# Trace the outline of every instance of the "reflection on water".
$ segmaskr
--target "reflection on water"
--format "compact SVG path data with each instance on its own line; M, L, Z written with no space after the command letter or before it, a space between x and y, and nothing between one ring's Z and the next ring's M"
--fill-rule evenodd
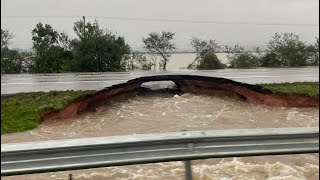
M20 92L48 91L53 90L100 90L106 87L125 82L128 80L144 76L161 75L167 74L176 75L182 74L189 75L195 75L226 78L240 82L249 83L251 84L262 83L297 82L298 81L319 81L319 66L292 68L268 68L246 69L230 69L208 70L197 70L179 69L179 67L183 65L188 66L188 61L192 62L194 57L190 58L191 54L174 54L167 67L167 71L144 71L122 72L108 72L76 73L37 74L9 74L1 75L1 94L12 94Z
M318 126L319 120L319 108L297 108L273 107L262 105L254 105L228 98L223 98L185 94L181 96L170 94L149 94L109 103L100 107L98 113L88 113L76 118L64 120L46 120L39 128L27 132L3 135L1 137L2 143L73 138L152 133L188 130L201 130L247 128L304 127ZM258 180L263 179L273 180L284 179L318 179L319 169L318 154L305 154L303 155L293 155L257 157L213 159L193 161L193 168L195 179L254 179ZM72 171L74 179L179 179L184 179L183 163L179 162L162 163L95 169ZM51 173L11 177L4 179L68 179L68 172Z

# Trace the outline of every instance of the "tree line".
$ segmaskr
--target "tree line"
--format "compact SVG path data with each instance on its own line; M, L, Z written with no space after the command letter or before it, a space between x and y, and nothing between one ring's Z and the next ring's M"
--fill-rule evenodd
M174 41L173 42L175 33L163 31L159 33L153 32L142 38L142 42L147 53L134 52L122 36L116 34L109 30L100 27L98 21L84 23L83 19L74 23L73 29L76 37L72 39L67 33L59 32L50 25L39 22L32 31L33 52L21 51L9 48L10 42L15 36L7 30L1 29L1 73L51 73L74 72L113 72L140 69L143 70L150 70L156 67L157 59L159 59L159 67L165 70L170 57L176 48ZM190 44L196 53L196 57L193 62L186 67L190 69L207 69L238 68L275 67L295 67L313 65L319 66L319 38L316 38L314 45L302 41L298 35L291 33L276 33L269 42L267 51L263 52L257 47L254 53L246 51L241 45L236 45L232 47L219 45L215 40L204 40L197 38L192 38ZM222 63L215 54L223 50L228 53L228 57L229 61L228 65Z
M268 43L268 49L263 52L258 48L255 48L254 52L248 52L242 46L238 44L234 46L221 46L214 40L203 40L196 38L191 39L191 45L196 52L196 59L186 68L193 69L222 69L227 67L232 68L246 68L269 67L290 67L313 66L319 66L319 38L315 38L314 44L310 44L302 41L298 35L291 33L276 33ZM227 53L227 57L229 61L228 65L221 62L215 54L222 50Z

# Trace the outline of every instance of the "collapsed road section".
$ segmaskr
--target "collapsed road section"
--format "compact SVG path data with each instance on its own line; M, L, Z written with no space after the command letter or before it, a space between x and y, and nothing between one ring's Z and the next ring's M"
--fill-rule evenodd
M120 95L127 94L133 96L140 92L158 91L141 85L145 83L159 81L172 81L175 85L170 88L158 89L159 90L164 90L173 91L178 94L190 93L217 96L227 96L237 98L245 101L249 103L256 103L274 106L297 107L312 107L319 106L319 97L311 97L300 95L291 95L271 92L270 90L264 89L260 86L237 82L229 79L212 77L188 75L160 75L156 76L152 76L142 77L130 80L125 83L123 83L107 87L102 90L78 99L71 103L65 108L62 110L47 109L44 114L44 119L49 118L63 118L74 117L84 112L93 110L97 107Z

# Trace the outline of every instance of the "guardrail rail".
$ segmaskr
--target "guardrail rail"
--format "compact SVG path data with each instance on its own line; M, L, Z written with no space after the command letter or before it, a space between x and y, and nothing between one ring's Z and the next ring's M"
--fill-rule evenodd
M186 179L192 179L191 164L191 160L199 159L250 156L291 154L310 153L319 153L319 131L318 127L308 127L304 128L282 128L260 129L236 129L222 130L173 132L158 134L148 134L105 137L74 139L35 142L15 143L1 144L1 176L6 176L72 170L125 165L175 161L185 161L186 175Z

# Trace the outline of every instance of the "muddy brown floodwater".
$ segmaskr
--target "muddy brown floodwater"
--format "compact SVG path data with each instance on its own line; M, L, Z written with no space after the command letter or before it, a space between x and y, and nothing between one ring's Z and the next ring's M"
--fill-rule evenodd
M98 108L98 112L92 112L81 115L75 118L61 120L49 119L43 122L37 129L20 133L6 134L1 136L2 143L75 138L153 133L160 133L176 131L186 131L221 129L254 128L306 127L319 126L319 108L300 108L274 107L263 105L251 104L230 98L213 97L201 95L186 94L180 95L169 94L152 94L140 95L111 102ZM319 178L319 154L303 154L297 155L266 156L199 160L192 161L194 179L209 180L304 180L315 180ZM68 179L68 174L72 173L74 179L78 179L135 180L163 179L168 180L184 180L184 170L182 161L164 163L124 166L62 172L7 177L1 179Z

